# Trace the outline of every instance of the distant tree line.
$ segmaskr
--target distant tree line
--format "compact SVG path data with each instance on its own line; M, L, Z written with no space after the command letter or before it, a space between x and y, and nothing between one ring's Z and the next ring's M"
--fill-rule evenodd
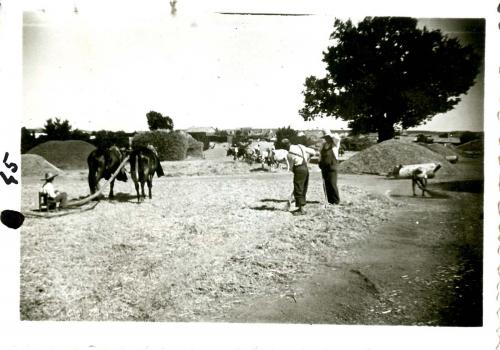
M53 140L80 140L88 142L90 141L90 135L78 129L73 129L68 120L62 120L58 118L53 119L51 118L45 122L42 132L45 133L38 137L31 131L24 127L21 128L21 153L24 153L28 151L39 144Z
M58 140L62 141L69 140L78 140L87 142L92 144L98 148L106 148L115 145L119 147L129 147L129 137L133 136L136 133L128 133L124 131L110 131L102 130L89 133L78 129L73 129L68 120L62 120L58 118L53 119L49 118L46 122L42 131L43 134L38 137L35 137L34 133L25 127L21 127L21 153L25 153L34 147L44 142Z
M94 131L90 133L77 129L73 129L68 120L62 120L58 118L53 119L49 118L45 123L40 136L36 137L33 132L24 127L21 130L21 153L25 153L35 146L48 141L57 140L79 140L91 143L98 148L107 148L113 145L120 147L129 147L129 138L134 136L136 133L128 133L124 131L110 131L104 130ZM155 111L151 111L146 114L148 126L151 131L156 130L163 130L172 131L174 125L171 118Z

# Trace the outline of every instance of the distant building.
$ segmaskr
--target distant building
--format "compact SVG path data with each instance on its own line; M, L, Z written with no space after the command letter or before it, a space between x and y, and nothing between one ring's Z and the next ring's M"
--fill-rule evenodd
M214 135L216 133L216 129L212 127L190 127L190 128L183 130L187 133L195 133L199 134L200 133L204 133L208 136Z

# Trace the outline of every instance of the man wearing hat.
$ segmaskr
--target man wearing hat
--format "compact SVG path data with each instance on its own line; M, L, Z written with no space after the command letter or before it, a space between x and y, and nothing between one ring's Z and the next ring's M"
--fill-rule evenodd
M52 183L55 177L59 175L53 174L49 172L45 174L45 178L40 180L45 181L45 182L42 187L41 192L48 195L48 197L52 199L56 204L59 203L59 207L61 208L65 208L67 204L67 194L64 192L60 192L54 188L53 184Z
M292 170L294 175L293 181L294 187L293 195L295 199L295 203L297 210L293 212L293 215L304 215L305 211L303 207L306 205L306 195L308 187L309 177L308 162L311 156L317 155L314 149L298 144L290 144L289 139L283 139L282 142L284 149L288 150L288 158L289 162L292 166Z
M328 130L324 130L322 138L325 140L324 144L321 146L320 151L319 166L321 170L324 186L325 194L329 203L332 204L339 204L340 200L339 192L337 186L337 168L340 145L340 137L339 135Z

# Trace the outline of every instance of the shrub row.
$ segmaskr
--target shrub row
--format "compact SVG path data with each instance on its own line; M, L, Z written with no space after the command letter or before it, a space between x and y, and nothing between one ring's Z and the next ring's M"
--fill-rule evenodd
M144 147L150 144L154 146L157 149L159 157L161 161L170 160L185 160L189 146L189 142L188 135L182 132L170 132L163 130L155 130L157 131L142 132L135 135L132 140L132 148L143 146Z

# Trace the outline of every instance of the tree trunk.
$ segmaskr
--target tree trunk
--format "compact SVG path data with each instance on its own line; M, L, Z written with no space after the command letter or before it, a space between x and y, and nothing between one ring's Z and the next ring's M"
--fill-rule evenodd
M390 122L386 119L379 123L378 132L378 143L388 140L393 138L395 134L394 129L394 123Z

